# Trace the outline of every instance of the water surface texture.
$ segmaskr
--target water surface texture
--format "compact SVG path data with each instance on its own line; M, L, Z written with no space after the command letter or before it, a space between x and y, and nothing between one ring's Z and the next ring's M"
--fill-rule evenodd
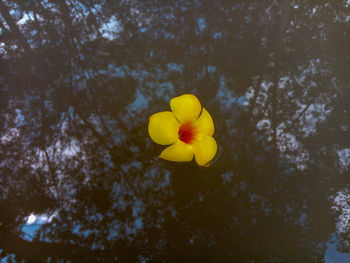
M4 261L23 262L189 262L227 262L248 263L273 262L310 263L317 262L340 263L350 262L350 0L321 1L309 0L162 1L54 0L37 1L1 0L0 5L0 50L1 62L0 91L0 256ZM169 109L169 99L186 93L195 94L213 117L218 153L210 168L200 167L195 163L173 163L156 158L164 147L153 142L147 132L148 118L154 113Z

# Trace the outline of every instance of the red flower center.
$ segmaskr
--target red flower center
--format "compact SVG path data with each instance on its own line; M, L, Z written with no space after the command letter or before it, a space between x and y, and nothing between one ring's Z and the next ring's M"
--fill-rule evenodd
M180 140L187 144L189 144L194 141L195 135L196 133L195 128L191 122L184 122L180 127L178 133Z

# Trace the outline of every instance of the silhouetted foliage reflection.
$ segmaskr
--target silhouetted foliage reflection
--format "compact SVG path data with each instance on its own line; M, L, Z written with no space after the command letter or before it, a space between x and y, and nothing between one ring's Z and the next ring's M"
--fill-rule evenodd
M1 71L0 85L0 144L0 240L1 258L12 254L15 261L126 262L323 262L327 243L335 234L338 250L349 254L350 230L344 221L339 196L349 196L350 123L349 60L350 37L348 1L222 1L82 1L4 1L0 2ZM208 168L202 169L191 163L180 164L165 162L156 158L161 149L147 137L148 115L168 108L169 99L183 93L195 93L213 115L219 149L217 160ZM51 215L51 220L42 225L34 237L27 238L22 228L31 213Z

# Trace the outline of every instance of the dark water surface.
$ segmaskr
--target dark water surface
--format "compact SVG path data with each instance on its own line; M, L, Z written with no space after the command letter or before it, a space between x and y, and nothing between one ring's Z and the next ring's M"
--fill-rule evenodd
M0 46L1 62L0 95L0 249L3 260L19 262L154 262L350 262L350 2L346 0L322 1L274 0L226 1L145 1L47 0L43 1L3 0L0 4ZM169 109L169 99L185 93L195 94L213 117L219 150L215 162L208 168L200 168L194 163L173 163L156 158L164 147L154 143L147 134L148 117L153 113Z

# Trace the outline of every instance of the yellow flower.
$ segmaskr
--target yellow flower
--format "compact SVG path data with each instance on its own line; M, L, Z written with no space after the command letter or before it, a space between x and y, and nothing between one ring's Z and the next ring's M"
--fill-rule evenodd
M172 111L164 111L153 114L149 119L148 131L153 141L162 145L170 145L162 151L159 157L166 160L178 162L188 162L192 160L194 155L197 165L204 166L208 166L210 161L213 159L217 151L217 145L215 139L212 137L214 133L214 126L212 118L205 108L202 109L200 102L197 97L191 94L184 94L170 100L170 106Z

